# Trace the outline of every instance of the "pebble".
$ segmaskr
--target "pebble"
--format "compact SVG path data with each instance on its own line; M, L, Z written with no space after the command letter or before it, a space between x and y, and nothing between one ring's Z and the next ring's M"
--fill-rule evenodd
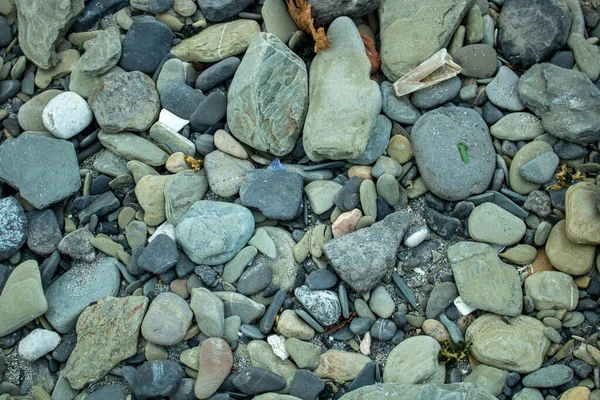
M567 226L565 220L560 220L552 229L547 239L545 248L547 256L552 264L557 270L573 275L584 275L592 269L594 261L595 245L578 244L570 241L566 229Z
M499 108L511 111L522 111L525 107L519 97L518 90L519 77L512 70L505 66L502 66L499 70L494 79L486 87L486 93L489 100Z
M383 373L383 383L392 383L411 384L420 383L424 376L427 376L427 380L432 383L443 383L445 376L445 365L438 362L438 357L441 347L435 339L427 336L417 336L405 340L394 348L389 354L387 360ZM419 364L419 368L404 368L409 365L414 366Z
M61 338L59 334L53 331L42 329L35 329L20 341L18 349L19 353L25 360L34 361L42 357L46 354L52 351L59 345Z
M245 369L233 378L232 382L235 387L243 393L249 395L254 395L269 392L276 392L281 390L286 387L287 383L286 380L277 374L265 369L251 366Z
M198 76L195 82L195 88L203 92L207 92L226 80L233 76L239 66L241 61L238 57L229 57L218 62L201 72ZM265 3L263 6L263 13L265 7L267 7Z
M146 400L158 397L167 397L175 393L178 385L184 375L183 368L176 362L168 360L156 360L154 361L146 361L138 368L133 377L133 381L130 384L137 399L142 400Z
M138 259L137 263L139 267L155 275L163 274L173 268L177 262L178 258L178 253L176 243L167 235L163 234L156 236L154 240L147 245Z
M302 286L294 289L294 294L303 306L321 325L328 326L335 324L341 316L341 309L337 295L333 292L325 290L311 290L306 286Z
M160 293L152 302L142 323L141 330L142 336L151 343L167 346L174 345L182 341L191 324L193 314L187 302L177 295L173 293Z
M576 308L579 298L579 294L572 277L562 272L554 271L541 271L533 274L525 280L525 293L533 299L536 309L540 310L555 309L559 309L563 308L569 311Z
M72 92L66 92L53 98L44 108L42 115L42 120L46 129L59 139L69 139L78 134L88 126L92 122L93 116L91 109L85 100L77 94Z
M392 84L385 80L380 86L382 98L382 110L388 118L397 122L405 124L414 124L421 114L417 108L413 105L407 96L396 97Z
M391 296L386 289L382 286L378 286L371 292L371 296L369 301L369 305L371 309L375 314L381 318L389 318L393 314L395 309L395 305L393 300Z
M319 355L319 363L317 369L313 371L319 378L328 378L347 381L355 378L370 361L369 358L361 354L335 350L329 350Z
M256 208L266 217L281 220L291 220L297 217L300 213L302 205L302 199L303 180L301 175L280 170L264 169L260 170L253 170L246 174L240 189L240 199L243 206Z
M191 260L199 264L215 265L229 261L243 248L252 235L254 227L254 220L250 211L242 206L222 202L201 200L193 204L181 219L176 228L176 234L177 242ZM219 220L218 229L214 229L215 218ZM200 231L204 233L199 235Z
M206 171L210 188L213 192L221 197L227 198L238 194L246 174L254 169L254 165L249 161L239 159L217 150L206 155L204 162L205 171Z
M236 285L239 292L244 295L248 296L256 294L263 290L271 283L272 277L271 269L268 265L262 264L258 264L247 269L239 278Z
M573 370L567 366L563 365L550 365L552 366L545 367L523 377L522 382L525 387L545 388L559 386L569 382L573 377Z
M458 95L461 87L461 83L459 77L454 77L420 90L412 94L411 101L414 106L420 109L430 109L450 101Z
M27 236L27 220L26 215L22 207L14 197L10 196L0 200L0 218L3 228L0 232L0 261L11 257L22 247L26 240Z
M514 141L527 140L532 140L543 134L545 130L540 120L535 116L529 113L523 112L514 112L504 116L491 126L490 131L491 134L498 139Z
M198 367L199 373L195 384L194 393L198 399L207 399L213 395L219 388L230 372L233 364L233 355L229 346L223 339L217 338L209 338L203 342L201 349Z
M170 28L166 24L148 16L135 19L133 23L129 28L123 42L122 53L119 64L121 68L127 71L140 71L147 74L153 74L159 66L162 60L169 51L172 44L172 33Z
M524 222L520 219L496 205L492 203L484 203L476 207L469 216L468 221L469 235L475 240L497 245L509 246L519 242L525 234L526 227Z
M302 341L295 338L288 338L285 342L285 348L288 353L297 366L302 369L314 370L318 365L318 359L321 351L320 347L314 344Z
M548 151L541 154L531 160L520 166L519 171L521 177L527 181L532 183L543 184L549 181L554 175L554 173L560 162L559 157L553 152Z
M311 340L314 336L314 330L307 324L292 310L284 310L280 315L277 325L277 330L283 335L287 337L300 339L301 340Z

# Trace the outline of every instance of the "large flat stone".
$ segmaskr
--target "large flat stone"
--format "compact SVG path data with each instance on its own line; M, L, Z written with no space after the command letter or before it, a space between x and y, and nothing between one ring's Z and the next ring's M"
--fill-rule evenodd
M447 47L454 32L474 2L470 0L437 0L434 4L420 0L383 0L379 9L381 48L382 70L388 79L393 82L403 76L442 48Z
M19 31L19 43L24 54L40 68L47 69L55 66L58 62L55 47L76 20L78 15L84 8L84 0L20 0L16 3Z
M501 316L492 314L484 314L475 320L469 327L466 332L465 338L472 343L471 350L472 355L482 363L494 367L524 374L539 369L542 364L544 356L550 345L550 341L544 334L544 323L534 318L526 316L520 316L511 319L509 324Z
M88 307L83 311L77 323L77 344L70 356L61 374L65 377L73 388L79 389L100 379L121 361L136 354L140 327L146 310L148 306L148 298L143 296L131 296L123 298L105 297L96 304Z
M14 139L6 140L0 147L0 178L19 190L24 199L40 210L41 209L65 199L80 190L81 184L81 179L79 175L79 165L73 144L65 140L50 138L35 134L22 134Z
M496 250L487 244L471 242L460 242L448 248L447 254L455 279L458 290L463 301L472 307L502 315L517 316L521 314L522 306L522 299L521 282L516 268L501 261Z

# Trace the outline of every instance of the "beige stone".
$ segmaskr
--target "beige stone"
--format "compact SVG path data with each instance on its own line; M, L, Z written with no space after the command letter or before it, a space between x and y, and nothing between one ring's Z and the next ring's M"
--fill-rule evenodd
M405 137L401 135L394 135L390 140L387 147L387 151L388 155L397 161L401 164L403 164L411 160L414 156L413 150L410 141Z
M371 361L370 358L361 354L335 350L329 350L319 356L319 363L317 369L313 371L319 378L327 378L345 381L352 380L356 377L365 366L365 365Z
M199 373L195 385L194 393L198 399L207 399L215 393L230 373L233 363L233 354L228 344L223 339L217 338L209 338L203 342L200 352L198 368Z
M79 51L72 49L61 52L57 54L58 62L54 67L47 69L38 68L34 80L35 85L41 89L48 87L53 80L58 79L67 75L71 72L75 64L80 58Z
M558 270L574 276L583 275L589 272L593 266L595 250L595 245L578 244L571 241L566 232L566 224L565 220L561 220L553 227L545 246L545 250L548 257L553 266Z
M260 27L257 21L241 19L232 22L217 24L209 27L197 34L183 41L170 50L179 59L190 62L195 61L210 63L219 61L225 58L245 52L255 34L260 32Z
M565 203L566 207L566 235L572 242L580 244L600 244L600 212L598 208L598 187L592 183L582 182L572 186L567 190Z
M339 215L339 216L332 225L332 233L334 238L350 233L355 231L356 226L362 216L362 212L358 209L356 209L343 213Z
M587 388L582 386L579 386L572 388L563 393L561 397L561 400L588 400L590 397L590 390Z
M214 144L216 148L232 156L242 159L248 159L248 154L244 148L240 143L235 140L235 138L225 131L220 129L215 132L214 137Z
M165 204L164 189L166 185L170 180L170 176L156 175L147 175L140 179L136 186L135 190L136 196L141 206L144 210L144 222L149 226L155 226L159 225L166 220Z

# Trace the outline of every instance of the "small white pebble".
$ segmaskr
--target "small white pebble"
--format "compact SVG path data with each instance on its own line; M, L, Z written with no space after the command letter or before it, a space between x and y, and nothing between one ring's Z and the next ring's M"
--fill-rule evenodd
M60 335L53 331L42 329L35 329L20 342L18 350L20 355L25 359L30 361L34 361L40 358L46 354L54 350L59 344L61 340Z

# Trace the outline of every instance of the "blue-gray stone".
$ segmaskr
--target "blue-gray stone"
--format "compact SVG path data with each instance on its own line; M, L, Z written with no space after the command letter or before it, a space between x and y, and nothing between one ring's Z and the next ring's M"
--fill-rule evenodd
M157 275L162 274L168 271L176 265L178 260L179 254L177 250L177 246L173 239L167 235L163 234L160 234L153 239L145 248L137 261L138 266L144 270Z
M415 123L421 114L418 109L412 105L407 95L399 98L395 95L393 85L388 80L381 83L382 109L387 117L397 122L411 125Z
M74 329L77 319L83 310L90 304L106 296L116 296L120 287L121 274L117 265L119 261L111 257L107 257L101 260L90 263L78 263L50 284L46 291L46 297L48 304L48 310L45 315L52 326L60 333L66 333Z
M565 365L557 364L542 368L525 376L522 380L523 385L527 387L544 388L556 387L564 384L568 382L573 378L574 374L572 369Z
M196 109L206 98L200 91L194 89L183 82L175 82L167 85L163 90L161 96L161 103L164 108L181 118L189 120Z
M259 394L269 392L276 392L282 390L286 385L286 381L284 378L277 374L262 368L251 366L246 368L240 373L233 378L233 385L243 393L250 395Z
M216 90L212 92L198 105L189 118L191 127L194 129L202 131L202 126L211 126L216 124L224 118L227 112L227 96L220 90Z
M533 183L544 184L554 177L554 173L560 162L559 156L555 153L550 151L541 154L532 160L526 163L519 168L520 175L526 180Z
M455 107L446 107L431 111L421 116L414 126L411 132L411 142L418 168L428 188L437 196L443 199L453 201L462 200L471 195L480 193L487 189L495 171L496 155L488 128L485 122L475 110Z
M375 125L372 136L369 138L366 149L360 157L347 160L354 164L363 165L371 165L385 152L389 141L392 128L392 121L384 115L381 114L377 116Z
M254 229L254 219L250 210L242 206L230 203L203 200L195 203L180 220L176 228L176 239L188 257L194 262L200 264L217 265L227 262L237 254L252 236Z
M195 88L204 92L208 91L227 79L234 75L241 62L238 57L228 57L204 70L200 73L195 82Z
M139 367L134 376L131 386L135 395L138 400L148 400L168 397L176 392L179 383L185 375L183 369L179 363L168 360L156 360L145 362Z
M134 20L127 33L123 42L122 51L119 66L127 71L140 71L147 74L153 74L159 66L164 57L168 54L173 43L172 35L172 31L165 23L161 22L150 16L145 16Z
M28 248L37 254L47 256L54 252L58 248L58 244L62 238L62 234L55 215L51 209L44 210L27 213L27 242Z
M302 205L303 179L301 175L281 170L263 169L250 171L245 176L239 192L241 202L244 206L256 208L266 217L281 220L292 220L300 214Z
M421 109L430 109L445 103L453 99L459 94L461 87L461 81L459 77L455 77L420 90L414 93L411 97L411 101L414 106Z
M200 4L200 9L205 18L210 21L217 22L223 21L235 16L245 9L249 5L254 1L252 0L204 0L198 4Z
M79 174L79 166L73 144L67 141L34 134L22 134L16 138L6 140L0 147L0 179L19 190L22 197L36 208L41 209L65 199L78 191L81 186L81 180Z
M124 391L122 387L118 385L105 385L99 387L92 392L86 396L86 399L91 400L108 400L106 399L115 400L125 400L126 396Z

